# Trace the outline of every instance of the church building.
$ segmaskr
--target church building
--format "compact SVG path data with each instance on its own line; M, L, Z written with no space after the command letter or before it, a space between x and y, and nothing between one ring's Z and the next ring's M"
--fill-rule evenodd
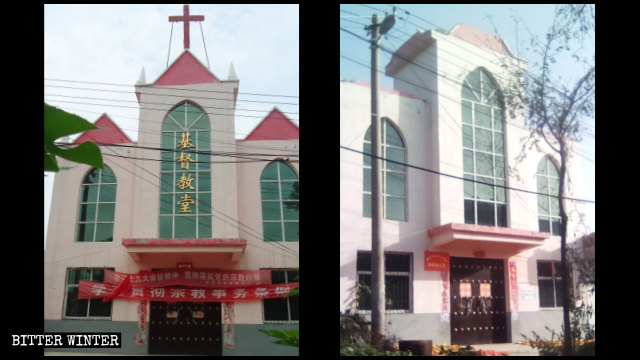
M548 336L545 326L558 331L562 322L560 263L560 216L557 196L559 157L546 142L540 140L537 146L522 147L532 130L527 127L523 115L509 116L501 94L511 79L506 69L519 62L501 38L460 23L449 32L440 30L418 31L398 48L386 67L386 75L393 78L393 89L380 88L378 98L381 127L381 161L382 203L381 238L385 261L386 333L403 340L432 340L434 344L476 344L517 342L533 331ZM371 129L371 85L340 79L340 313L359 313L369 318L371 311ZM563 199L569 216L568 243L573 243L585 235L579 216L582 202ZM565 190L566 198L572 198L579 181L580 157L574 155L580 144L571 143L568 173L572 183Z
M232 355L298 355L297 348L273 344L274 339L258 330L298 330L298 296L290 294L298 285L299 250L298 201L298 126L277 108L273 108L244 140L235 139L235 111L240 82L232 66L226 79L212 73L189 49L189 22L204 20L204 16L190 15L186 4L183 16L170 16L169 21L184 21L184 50L154 81L148 82L143 71L135 86L135 94L140 105L138 139L133 142L106 113L94 121L99 130L91 130L78 137L71 146L90 141L100 145L105 167L100 169L58 159L61 170L55 176L45 252L44 306L45 332L97 333L102 332L121 333L121 349L85 349L77 351L139 355L155 354Z

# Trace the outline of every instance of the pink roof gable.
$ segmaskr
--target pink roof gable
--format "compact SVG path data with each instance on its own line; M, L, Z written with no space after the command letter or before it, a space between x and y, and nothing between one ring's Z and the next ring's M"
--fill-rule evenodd
M78 144L89 141L99 144L115 144L132 143L132 142L125 133L121 131L119 127L112 121L106 113L105 113L93 124L100 129L94 130L89 130L84 133L74 141L74 144Z
M299 138L299 130L297 126L276 108L274 108L256 127L245 139L245 141L272 140L290 140Z
M154 84L162 86L171 85L184 85L221 82L208 69L204 67L200 61L193 56L188 50L185 50L158 79Z
M450 32L453 36L479 47L488 49L507 55L512 56L506 44L499 36L485 32L470 26L463 24L458 24Z

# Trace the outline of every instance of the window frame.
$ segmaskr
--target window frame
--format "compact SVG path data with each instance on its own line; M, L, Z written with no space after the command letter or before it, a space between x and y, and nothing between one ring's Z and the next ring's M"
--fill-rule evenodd
M97 168L90 169L83 178L80 190L74 241L76 243L92 243L101 242L99 243L113 242L113 238L115 227L115 223L117 192L117 179L112 169L105 164L104 168L110 172L109 176L113 177L114 182L103 182L103 174L105 170ZM96 241L99 224L111 224L111 236L109 241ZM113 201L101 201L101 191L105 186L114 187L115 191L113 195ZM100 212L104 205L113 205L113 212L109 215L113 220L100 220ZM83 197L85 193L89 193L89 188L96 187L95 201L84 201ZM93 225L93 233L90 240L85 240L85 229L81 230L81 226ZM95 206L94 210L93 219L89 220L82 220L88 211L90 206ZM89 183L85 182L94 171L98 171L98 180L94 183ZM81 236L83 240L80 240Z
M461 119L463 167L463 177L469 180L463 180L464 222L468 224L503 227L509 227L507 182L506 171L506 151L504 112L504 108L498 84L484 68L478 68L468 74L463 81L461 93L461 104L462 114ZM491 222L483 217L489 213L489 205L491 209ZM472 84L477 72L478 80L476 85ZM482 138L489 141L489 143L478 141ZM479 114L483 116L482 120L479 119Z
M407 199L408 179L406 166L388 162L381 159L381 175L380 181L382 182L382 206L383 218L386 220L408 222L408 203ZM382 117L380 121L381 127L381 158L388 159L389 150L394 150L402 152L403 163L407 163L407 157L408 153L405 139L396 125L387 117ZM363 144L363 217L371 218L371 197L372 195L371 182L366 180L365 174L369 173L369 180L371 177L372 161L371 154L371 127L369 126L366 131ZM403 184L403 195L391 194L388 185L387 177L395 175L397 176L401 175L404 179ZM389 202L391 199L402 201L402 217L398 216L390 219ZM387 141L389 132L386 128L392 129L402 146L391 144ZM401 167L403 170L395 169L391 169L391 167ZM368 146L369 152L367 150Z
M163 119L161 127L161 147L166 148L161 153L158 223L158 232L159 238L211 238L213 233L213 216L212 209L213 205L211 151L211 131L210 118L204 109L190 101L186 100L178 103L168 111ZM195 178L192 186L195 190L185 189L181 190L175 185L183 173ZM191 207L192 213L180 213L178 202L185 194L190 195L194 203ZM180 135L187 132L190 134L190 139L196 148L179 150L176 145L180 139ZM194 157L194 162L188 165L194 167L187 170L182 169L176 160L183 152ZM176 119L176 114L180 115L180 106L184 106L184 119ZM195 118L189 116L191 107L199 111ZM187 230L193 234L179 233ZM166 212L169 205L171 205L171 212ZM172 148L167 148L169 141ZM188 226L181 228L180 224Z
M562 281L561 268L561 261L553 260L537 260L536 265L538 287L539 305L539 309L547 309L551 310L560 309L563 307L562 301L558 301L558 296L562 296L561 281ZM542 306L542 288L540 285L540 280L546 281L551 280L553 285L553 294L554 306ZM540 264L551 264L552 269L557 269L555 275L548 276L546 275L540 275ZM572 283L572 279L570 277L568 281Z
M407 297L407 309L393 309L391 310L385 305L385 313L396 314L413 313L413 275L414 271L413 262L413 252L384 252L385 270L385 285L388 281L387 276L403 276L407 278L408 287L406 294L401 295ZM356 260L356 287L354 303L356 307L356 312L360 314L370 314L372 309L361 309L358 303L358 285L361 281L361 276L371 276L372 273L370 261L369 262L369 268L367 271L366 264L361 264L359 260L360 256L370 258L371 254L371 251L357 251ZM387 265L388 255L399 255L408 257L408 271L389 271ZM392 295L385 291L385 300L387 303L390 299L393 303L393 299L388 297Z
M294 309L292 309L292 299L296 297L295 301L298 301L297 307L298 313L297 317L299 318L299 301L296 296L292 297L279 298L271 299L266 299L262 300L262 318L264 324L299 324L299 320L295 320L292 320L292 313ZM288 320L266 320L266 315L267 309L265 306L265 302L274 302L277 301L286 301L287 311L287 316ZM271 270L272 276L272 284L278 284L273 282L273 272L282 272L284 275L285 283L295 282L297 280L294 280L295 276L299 276L299 268L274 268L272 269L262 269L265 270ZM290 272L296 273L290 276Z
M102 301L102 299L76 299L73 301L86 301L87 303L86 316L68 316L67 311L69 288L78 288L80 284L69 284L69 278L71 271L84 270L88 270L90 273L90 277L88 281L94 281L94 271L102 271L102 276L104 279L104 270L107 269L113 270L116 268L103 268L81 267L70 267L66 269L64 293L62 308L62 320L112 320L113 312L113 301L110 301L109 316L90 316L91 306L91 301L96 300ZM77 281L81 280L79 277Z
M555 180L555 187L559 189L559 172L555 162L554 162L550 156L544 156L538 164L536 175L536 192L538 193L537 198L538 226L538 230L542 232L547 232L554 236L560 236L560 231L561 219L559 211L559 198L558 201L558 215L552 215L552 198L557 198L557 194L551 194L552 184L552 180ZM547 214L541 214L541 201L547 206ZM541 223L544 221L548 227L547 231L543 230ZM541 191L541 180L544 180L544 186L545 192ZM543 172L541 172L540 167L543 162L545 167ZM550 169L554 171L556 176L552 176ZM542 195L539 193L545 193L548 195Z
M283 184L292 184L292 188L297 183L299 187L299 176L295 167L291 165L287 162L282 160L275 160L268 163L262 170L259 181L260 185L261 207L262 231L263 242L299 242L299 209L293 209L297 215L297 219L285 219L285 212L284 208L289 203L299 203L299 199L285 199L283 195ZM278 204L280 210L279 219L271 219L265 220L265 204ZM271 239L267 240L265 224L280 224L279 239ZM265 199L263 184L277 184L278 194L278 199ZM296 231L295 240L287 240L287 228L286 224L298 224L298 230ZM282 179L281 166L287 166L295 175L296 179ZM271 179L265 178L266 171L272 166L275 166L277 177L276 179Z

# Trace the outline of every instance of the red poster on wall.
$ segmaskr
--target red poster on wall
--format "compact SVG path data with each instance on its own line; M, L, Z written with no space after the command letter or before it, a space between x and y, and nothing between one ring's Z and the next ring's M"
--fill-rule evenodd
M449 271L449 253L445 252L439 252L425 251L424 258L424 267L425 271Z

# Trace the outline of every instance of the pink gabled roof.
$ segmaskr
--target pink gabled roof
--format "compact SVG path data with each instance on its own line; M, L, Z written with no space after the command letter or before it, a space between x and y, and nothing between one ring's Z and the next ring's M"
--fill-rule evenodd
M476 46L498 52L508 56L512 56L511 52L506 44L499 36L485 32L465 24L457 24L450 32L450 34L462 40L470 43Z
M290 140L299 138L299 130L297 126L276 108L274 108L254 129L245 139L245 141L272 140Z
M208 83L216 83L221 81L214 75L192 54L186 49L171 65L154 83L153 85L165 86L172 85L184 85Z
M128 137L113 121L106 113L98 118L93 124L100 129L86 131L74 141L74 144L80 144L89 141L99 144L116 144L133 143Z

